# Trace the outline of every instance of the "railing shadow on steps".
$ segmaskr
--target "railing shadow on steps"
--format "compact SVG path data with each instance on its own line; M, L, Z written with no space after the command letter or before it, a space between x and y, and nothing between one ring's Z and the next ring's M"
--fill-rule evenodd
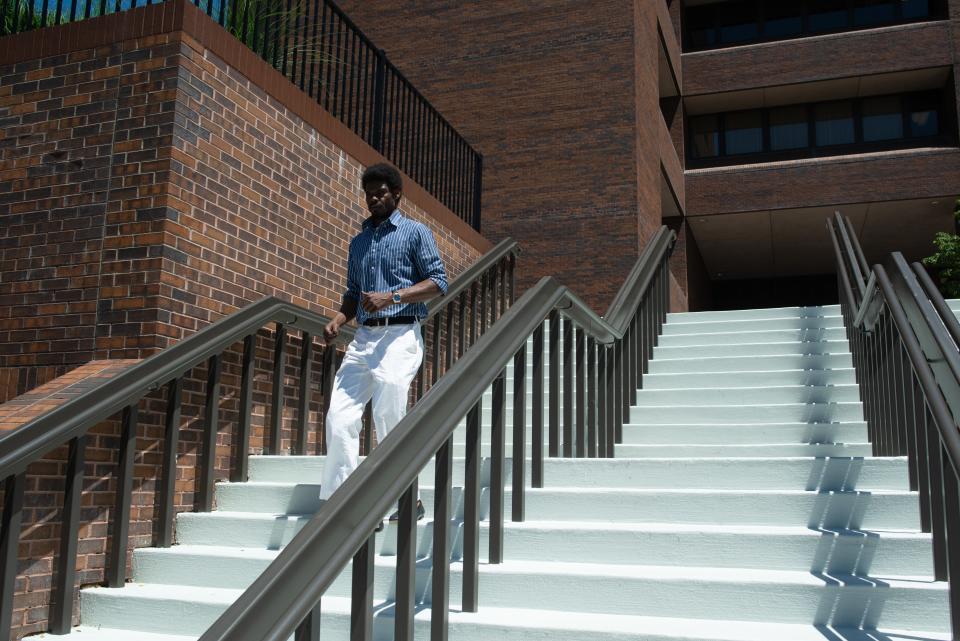
M332 496L256 580L201 637L199 641L285 641L293 636L299 641L319 640L322 595L352 558L350 639L360 641L373 639L374 527L399 498L394 616L394 641L410 641L414 639L417 481L420 471L435 458L434 523L449 523L451 516L453 431L466 415L466 456L462 598L463 612L477 612L479 603L479 566L481 397L492 384L489 562L495 565L503 561L506 367L512 362L514 374L513 462L522 466L513 473L513 521L524 520L524 454L527 340L533 335L533 363L532 486L542 488L543 432L543 362L544 323L548 320L551 333L551 384L556 391L558 316L564 315L565 373L570 374L572 333L579 348L586 340L597 347L596 376L587 375L588 385L599 392L586 403L599 428L593 431L578 416L575 424L565 423L563 449L569 454L591 456L591 438L608 445L616 439L616 427L622 426L632 396L627 386L636 384L664 322L669 304L669 257L677 236L663 226L646 247L604 318L598 316L570 290L548 276L526 292L432 388ZM430 639L437 641L448 639L450 571L450 540L448 527L433 528L432 549ZM564 394L564 413L571 418L572 395ZM559 432L551 428L551 450L559 449ZM582 351L577 348L577 372L584 373ZM582 376L577 376L577 400L582 401Z
M319 345L320 359L314 356L314 342L330 319L272 296L252 304L224 318L80 396L0 437L0 478L3 482L3 503L0 518L0 641L10 641L28 465L68 444L59 546L56 557L49 628L53 634L66 634L72 625L77 578L77 561L86 448L90 429L119 413L121 417L115 499L110 514L109 546L106 554L105 583L114 588L126 582L134 472L141 401L151 393L166 391L163 424L163 461L158 482L156 545L169 548L173 541L179 440L185 381L196 367L205 365L202 426L195 506L198 511L211 511L218 472L216 452L223 395L221 388L224 354L243 342L235 447L227 475L231 481L246 481L251 438L256 353L265 327L272 324L272 371L261 377L269 379L270 420L264 417L264 453L280 454L285 393L284 366L295 337L287 332L299 331L299 381L292 448L294 454L307 454L312 374L317 359L321 364L321 404L325 412L339 356L336 347ZM417 399L505 312L515 297L515 271L519 249L515 241L506 238L452 281L446 296L431 302L424 328L427 351L414 387ZM365 449L370 451L372 430L368 410L362 437ZM321 419L317 426L316 442L322 454L326 452ZM353 338L354 329L344 327L339 342Z
M834 251L842 312L864 407L873 453L877 456L907 456L910 489L919 495L921 529L932 534L935 580L949 582L952 630L960 632L960 428L960 324L920 263L908 264L902 254L894 251L885 262L869 267L850 220L838 212L827 223Z

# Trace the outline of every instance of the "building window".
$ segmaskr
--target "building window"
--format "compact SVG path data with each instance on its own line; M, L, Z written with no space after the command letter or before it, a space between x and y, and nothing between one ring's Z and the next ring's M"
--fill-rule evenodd
M726 114L724 131L725 155L734 155L758 153L763 151L763 135L762 114L761 110L749 111Z
M803 33L803 7L796 3L772 3L764 7L763 34L763 39L768 40L782 39L799 36Z
M859 26L872 26L893 23L896 19L896 2L893 0L855 0L854 15L854 25Z
M752 0L726 4L719 13L719 44L730 45L756 41L759 37L759 27L757 11L757 6Z
M811 33L819 33L843 30L848 27L849 12L847 0L810 0L808 4L808 28Z
M842 153L854 153L932 144L956 144L955 125L946 127L943 122L944 114L953 113L952 108L943 107L944 95L941 91L921 92L880 96L704 115L690 117L688 121L691 166L704 166L738 162L759 162Z
M690 118L690 136L692 145L691 150L693 157L698 159L719 157L720 153L719 141L720 137L719 117L715 115Z
M723 0L719 2L700 3L685 7L683 20L684 30L684 46L687 51L700 50L858 29L947 17L947 0Z
M782 151L806 148L809 144L809 121L807 107L799 105L770 109L770 150L775 151Z
M853 114L853 101L847 101L821 103L815 106L816 138L816 145L822 147L855 143L855 128Z
M862 116L863 138L865 142L888 140L903 138L903 113L900 96L884 96L866 99L862 103Z

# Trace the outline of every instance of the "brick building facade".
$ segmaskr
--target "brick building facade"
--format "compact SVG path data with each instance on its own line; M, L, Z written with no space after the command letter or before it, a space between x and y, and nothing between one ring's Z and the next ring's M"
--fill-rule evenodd
M277 296L329 316L338 308L345 281L347 246L366 214L358 182L363 167L384 158L187 1L175 1L47 30L2 38L0 50L0 404L24 393L0 412L0 430L14 429L37 415L229 313L266 296ZM61 447L28 467L14 604L14 632L17 637L46 630L59 536L67 447ZM119 420L109 420L91 430L87 445L77 580L80 586L102 582L115 492ZM165 391L160 389L141 400L130 538L131 548L155 543L157 495L163 457ZM405 180L404 212L431 227L450 276L454 277L492 246L415 182ZM201 364L185 378L176 481L175 510L195 509L207 370ZM215 465L224 479L236 454L241 356L239 346L224 353ZM263 451L271 400L272 334L264 329L258 340L250 451ZM293 335L285 367L281 452L291 450L298 407L299 336ZM318 396L310 401L308 452L316 452L322 405ZM320 363L316 363L312 389L320 390Z

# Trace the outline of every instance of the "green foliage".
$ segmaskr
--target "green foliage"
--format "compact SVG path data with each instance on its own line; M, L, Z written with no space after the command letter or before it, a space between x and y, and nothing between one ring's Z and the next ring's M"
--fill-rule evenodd
M938 232L935 236L933 243L937 248L937 252L930 256L923 259L923 264L934 269L937 275L940 289L944 296L948 298L955 298L960 297L960 236L954 233ZM955 221L960 222L960 199L955 204L954 215Z

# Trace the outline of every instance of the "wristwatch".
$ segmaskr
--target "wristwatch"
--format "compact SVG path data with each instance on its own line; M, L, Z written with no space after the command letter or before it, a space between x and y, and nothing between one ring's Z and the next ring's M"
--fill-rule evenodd
M400 291L394 291L392 294L392 300L393 304L400 304L401 302L401 296L399 292Z

